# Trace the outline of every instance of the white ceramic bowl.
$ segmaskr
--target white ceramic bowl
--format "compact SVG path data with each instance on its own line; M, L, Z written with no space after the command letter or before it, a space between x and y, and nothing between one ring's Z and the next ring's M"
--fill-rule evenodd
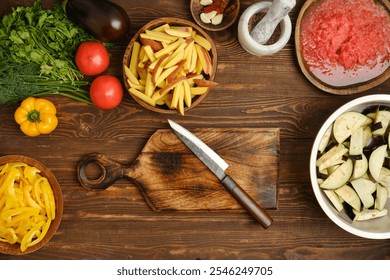
M312 149L310 159L310 174L312 186L316 197L323 210L330 219L340 227L350 233L362 237L372 239L390 239L390 213L385 217L363 221L351 221L344 211L340 213L337 211L320 188L317 182L316 162L319 143L328 127L333 123L338 116L345 112L352 111L361 112L368 107L375 105L386 105L390 106L390 95L380 94L376 95L370 95L353 100L344 105L334 112L325 122L319 131L315 139ZM389 199L385 207L390 208Z

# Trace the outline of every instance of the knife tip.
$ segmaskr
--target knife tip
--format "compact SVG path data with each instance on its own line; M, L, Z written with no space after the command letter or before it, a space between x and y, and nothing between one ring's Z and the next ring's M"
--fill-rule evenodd
M168 118L168 122L171 127L173 127L171 126L175 124L175 122L169 119Z

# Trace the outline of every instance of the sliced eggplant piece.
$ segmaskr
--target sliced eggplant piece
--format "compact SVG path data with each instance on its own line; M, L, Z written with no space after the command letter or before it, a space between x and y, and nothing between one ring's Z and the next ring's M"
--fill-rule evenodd
M373 136L372 135L372 131L370 126L366 126L365 128L364 126L363 133L363 141L364 147L368 145L369 145L370 142Z
M328 176L328 172L327 169L321 170L321 171L317 169L317 178L322 179L324 180L328 178L329 174Z
M332 134L333 124L329 126L329 127L326 131L319 144L318 151L322 154L323 154L330 141Z
M371 209L364 209L363 211L359 212L355 212L356 217L355 215L354 221L363 221L381 217L386 216L388 213L388 209L384 208L383 210Z
M360 155L348 155L348 159L349 158L352 160L361 160L363 158L363 154L358 154Z
M379 135L374 135L369 142L363 149L363 153L369 158L373 151L374 151L379 147L383 145L386 145L387 143L384 137L385 136Z
M346 112L338 117L335 121L333 127L333 134L335 139L338 143L342 143L347 139L357 130L361 127L362 127L372 122L372 120L364 115L360 113L356 112Z
M376 184L370 180L364 179L359 179L351 181L351 184L358 195L362 203L364 208L369 208L373 206L375 201L373 196L372 195L376 190Z
M341 164L345 162L346 161L342 161L340 164L334 165L327 168L327 173L328 175L332 174L335 170L339 168Z
M343 185L343 186L335 190L336 194L347 203L354 209L358 211L360 211L361 207L361 202L359 197L355 190L351 187L347 185Z
M376 188L376 183L369 179L365 178L360 178L350 182L357 192L359 195L359 191L356 189L361 189L371 195L376 191L377 187ZM366 208L368 208L367 206Z
M328 151L324 154L316 161L316 166L320 169L318 170L323 170L333 165L338 164L343 155L345 155L348 151L348 149L342 144L338 144L340 145L335 146Z
M360 155L363 153L363 149L364 145L363 143L364 139L363 127L361 127L357 129L351 136L349 151L349 155L353 156Z
M374 135L383 135L380 133L376 133L377 129L378 131L383 128L383 126L381 122L375 122L377 123L373 123L371 126L371 129Z
M384 160L385 157L388 156L387 149L387 145L382 145L371 153L369 160L369 170L371 175L375 181L378 181L380 176L381 170L383 166Z
M374 120L375 118L376 113L380 110L380 106L376 105L371 105L373 106L369 106L364 109L361 113Z
M324 189L335 189L339 188L345 184L347 183L351 176L353 171L353 164L352 160L349 159L344 163L331 174L326 179L320 187Z
M372 128L372 131L373 135L384 135L389 125L390 119L390 111L380 110L376 113L375 120L375 121L374 125L379 124L380 124L380 128L376 129Z
M336 191L330 190L324 190L324 192L328 198L334 206L338 211L339 212L340 212L344 209L343 205L342 201L343 202L335 192Z
M361 127L363 127L371 123L372 121L371 119L360 113L356 112L346 112L338 117L335 121L333 125L333 135L337 142L339 143L343 143L349 137L357 130Z
M357 179L362 177L367 173L368 169L368 161L365 155L363 153L362 155L362 159L354 161L354 166L353 173L351 179Z
M365 114L365 115L374 121L375 121L376 112L371 112L373 113Z
M378 183L379 183L383 186L387 188L390 193L390 169L383 167L382 167L379 178Z
M385 206L389 196L387 188L377 183L376 186L377 190L376 188L375 208L378 210L380 210L384 209Z
M344 163L349 158L347 158L343 156L343 157L340 158L334 161L331 166L328 167L328 169L334 166L338 166ZM328 171L329 173L329 170Z

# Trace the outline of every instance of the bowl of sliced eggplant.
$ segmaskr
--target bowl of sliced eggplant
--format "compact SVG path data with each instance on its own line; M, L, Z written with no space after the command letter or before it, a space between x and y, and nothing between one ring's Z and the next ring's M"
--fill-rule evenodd
M312 149L310 159L310 174L312 186L316 197L320 205L328 217L341 228L354 235L371 239L390 239L390 155L389 142L390 122L390 95L369 95L351 101L336 110L325 122L316 136Z

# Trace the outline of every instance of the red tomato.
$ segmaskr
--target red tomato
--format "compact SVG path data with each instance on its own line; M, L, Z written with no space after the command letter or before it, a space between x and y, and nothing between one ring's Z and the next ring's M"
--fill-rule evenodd
M119 105L122 99L123 95L123 90L122 85L118 78L110 75L102 75L93 80L90 89L90 97L92 101L98 108L103 109L112 109Z
M77 66L82 73L89 76L97 75L103 72L108 68L110 61L109 54L105 46L98 42L84 42L79 45L76 53L75 60Z

